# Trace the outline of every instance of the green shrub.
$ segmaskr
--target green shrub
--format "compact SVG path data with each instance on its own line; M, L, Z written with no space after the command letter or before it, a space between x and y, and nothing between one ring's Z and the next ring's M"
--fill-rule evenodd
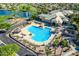
M62 47L67 47L68 46L68 42L67 39L64 39L62 42Z

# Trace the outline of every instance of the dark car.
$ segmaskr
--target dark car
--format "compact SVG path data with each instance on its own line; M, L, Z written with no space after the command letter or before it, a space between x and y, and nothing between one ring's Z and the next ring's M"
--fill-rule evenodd
M7 32L5 31L7 30L0 30L0 34L3 33Z

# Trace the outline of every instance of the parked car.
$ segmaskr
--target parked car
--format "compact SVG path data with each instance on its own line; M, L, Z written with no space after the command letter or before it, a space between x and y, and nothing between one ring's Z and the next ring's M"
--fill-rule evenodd
M5 33L7 31L4 29L0 29L0 34Z

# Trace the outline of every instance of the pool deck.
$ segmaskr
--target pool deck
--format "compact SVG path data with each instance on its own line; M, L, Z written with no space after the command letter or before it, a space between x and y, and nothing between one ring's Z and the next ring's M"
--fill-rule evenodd
M21 32L27 36L24 36L24 40L25 38L29 43L31 43L35 45L47 45L54 39L55 35L56 34L51 34L51 35L48 40L47 40L43 42L37 42L33 40L32 41L32 36L29 35L30 32L27 30L25 29L30 26L32 25L30 25L25 28L21 29L22 31ZM27 38L28 39L26 39L26 38Z

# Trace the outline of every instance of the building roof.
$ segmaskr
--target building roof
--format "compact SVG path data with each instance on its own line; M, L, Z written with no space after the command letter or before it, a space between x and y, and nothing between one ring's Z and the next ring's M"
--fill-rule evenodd
M57 11L54 12L53 10L54 14L52 12L48 14L40 14L39 17L40 19L45 20L49 20L50 22L63 23L63 21L68 21L68 17L67 19L64 14L62 14L64 13L59 11L58 13L58 11L56 12Z
M54 15L46 14L40 14L39 17L40 18L43 20L49 20L53 18L55 18L55 16Z

